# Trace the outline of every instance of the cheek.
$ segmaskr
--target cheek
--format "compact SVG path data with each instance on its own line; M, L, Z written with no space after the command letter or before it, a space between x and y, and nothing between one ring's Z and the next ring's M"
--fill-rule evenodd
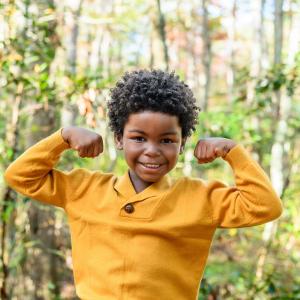
M129 144L124 147L124 155L126 159L134 159L138 157L141 153L142 151L142 147L140 145L136 144Z
M166 156L171 160L177 160L177 159L179 155L180 148L176 145L173 145L175 146L169 148L165 150L165 156Z

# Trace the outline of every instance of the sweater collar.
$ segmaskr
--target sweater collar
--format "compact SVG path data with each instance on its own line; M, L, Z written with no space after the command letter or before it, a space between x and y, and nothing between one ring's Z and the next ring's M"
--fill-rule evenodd
M138 193L137 194L132 183L129 174L129 170L127 170L127 172L122 176L118 178L114 186L115 190L120 194L127 200L130 198L134 198L136 201L145 199L151 197L155 196L160 195L166 191L171 185L171 181L168 175L163 176L159 181L152 184L142 191Z

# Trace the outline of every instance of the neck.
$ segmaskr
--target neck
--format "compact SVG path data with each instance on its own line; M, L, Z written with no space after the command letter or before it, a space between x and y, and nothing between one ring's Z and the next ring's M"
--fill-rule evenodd
M145 189L152 184L151 182L147 182L143 181L131 170L129 170L129 176L135 190L138 193L142 192Z

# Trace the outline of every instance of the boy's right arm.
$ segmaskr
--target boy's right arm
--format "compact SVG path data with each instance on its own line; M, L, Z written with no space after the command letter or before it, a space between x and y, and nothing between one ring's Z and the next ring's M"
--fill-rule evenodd
M78 151L80 157L94 157L100 154L103 149L102 140L101 136L95 133L85 129L77 127L66 127L58 131L34 145L27 150L16 160L9 166L5 172L4 176L8 185L17 191L25 195L42 202L62 207L64 207L69 194L75 197L76 193L80 188L86 176L89 176L90 172L80 169L74 170L70 172L64 172L54 169L55 164L57 163L62 152L67 149L73 149Z

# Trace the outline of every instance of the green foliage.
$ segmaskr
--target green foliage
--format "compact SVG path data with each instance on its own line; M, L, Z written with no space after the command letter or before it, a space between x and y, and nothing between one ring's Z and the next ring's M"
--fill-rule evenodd
M299 215L300 200L300 177L295 166L299 165L299 157L293 157L298 153L300 120L299 87L300 53L292 65L283 64L266 71L257 78L250 78L250 64L239 66L235 75L235 98L224 106L209 107L209 111L200 113L198 130L188 141L185 151L193 152L199 138L207 136L221 136L233 139L245 146L253 152L267 171L270 166L270 153L273 144L279 109L274 94L279 92L292 98L292 108L287 123L286 139L291 142L286 154L287 164L284 171L292 173L283 196L284 206L284 214L278 225L278 232L268 250L268 256L263 276L260 282L255 281L256 256L258 247L262 245L262 227L252 229L216 231L215 242L218 246L225 246L219 241L230 241L234 254L234 260L226 256L226 251L212 252L201 286L200 299L211 299L213 294L226 299L263 299L300 299L299 256L298 252L300 235L299 225L296 221ZM28 124L28 112L21 110L32 103L45 105L50 103L57 108L57 117L60 118L60 109L63 103L74 103L89 89L100 91L109 87L121 75L119 66L146 67L148 53L144 53L145 47L127 47L123 45L142 45L141 41L154 30L149 24L149 15L154 20L157 13L154 7L141 0L132 1L126 0L118 15L112 9L101 18L107 34L112 34L113 38L107 54L112 66L110 70L105 70L102 66L94 71L78 65L77 74L68 73L65 66L60 66L55 70L51 69L57 47L62 45L56 30L56 13L53 1L24 1L18 8L14 0L0 5L0 15L12 22L6 7L11 6L11 11L17 10L24 25L14 24L15 33L0 41L0 163L2 171L19 153L14 153L16 149L6 143L6 124L11 123L12 106L17 96L22 96L17 151L23 152L25 143L24 132ZM201 61L200 29L193 31L194 23L201 21L197 10L186 13L191 4L177 3L173 2L164 7L167 24L167 34L173 35L170 45L179 62ZM79 167L112 171L120 176L129 168L119 152L114 163L108 148L99 159L82 159L73 151L67 151L63 154L58 167L64 170ZM188 162L192 167L192 175L210 179L219 176L225 181L229 181L229 172L222 160L217 160L210 164L199 166L195 160L187 162L182 154L174 176L182 177L182 170ZM11 274L17 274L25 261L28 249L41 246L37 240L23 241L11 238L9 268ZM209 18L209 26L213 39L214 59L220 61L217 53L219 44L228 34L224 32L223 17L215 14ZM0 219L8 224L17 208L14 202L1 203L3 210ZM61 299L56 290L58 282L50 282L47 289L52 299ZM216 84L217 95L211 93L212 101L217 96L216 105L219 100L226 101L226 91L219 91L220 85ZM176 70L181 78L191 80L191 71L188 67ZM99 15L92 5L87 5L88 17L97 22ZM255 98L249 102L247 96L249 83L255 84ZM64 258L64 250L48 249L49 253ZM80 126L84 126L84 117L78 116L75 123ZM144 62L137 66L138 56L142 53ZM182 9L172 9L173 4L180 5ZM39 132L40 128L32 126L32 132ZM245 61L236 54L237 62ZM30 199L24 198L21 204L26 204ZM38 9L28 9L31 4ZM195 63L195 75L199 66ZM155 49L157 41L152 40ZM118 42L123 48L117 48ZM110 75L103 77L103 72Z
M54 101L56 96L55 87L55 82L49 76L50 65L54 58L55 54L55 44L52 43L56 38L56 28L53 16L52 6L47 6L45 10L41 3L40 9L45 13L44 18L40 18L39 14L33 13L29 13L27 9L23 12L25 20L30 20L29 24L19 31L17 35L11 37L6 40L1 41L0 47L1 51L0 60L0 76L3 80L1 94L5 96L10 94L14 94L19 84L25 87L23 93L29 97L34 97L36 102L47 102Z
M239 95L231 105L201 114L199 120L198 136L223 136L237 141L252 148L258 155L259 159L267 169L270 164L270 154L274 139L275 124L274 119L277 113L274 93L280 92L292 98L290 116L288 117L286 136L292 140L299 135L300 122L299 115L299 103L293 99L294 95L298 94L299 90L300 71L299 54L293 66L281 65L268 71L262 77L255 79L255 97L251 104L247 104L246 82L250 80L247 69L242 69L237 77L239 81ZM268 251L268 257L277 256L279 261L267 264L261 282L255 282L255 265L250 265L251 260L245 259L243 263L232 263L228 260L220 261L214 256L213 260L209 262L206 268L203 281L201 286L199 299L209 299L209 296L216 294L220 295L226 299L283 299L300 299L299 291L300 279L298 275L288 267L283 267L281 263L288 261L299 267L299 257L295 252L291 253L284 250L280 255L276 252L287 243L291 243L292 239L299 239L299 229L289 220L296 220L299 210L299 192L300 177L296 176L289 179L292 183L282 196L285 207L285 216L279 226L278 238ZM251 236L251 243L258 243L261 238L260 236ZM244 252L251 252L250 244L245 244L244 248ZM216 171L221 165L210 166ZM293 163L300 163L298 159Z
M16 204L15 202L5 201L4 203L0 203L2 204L4 208L1 215L1 220L4 222L8 222L9 218L10 220L11 215L15 208Z

